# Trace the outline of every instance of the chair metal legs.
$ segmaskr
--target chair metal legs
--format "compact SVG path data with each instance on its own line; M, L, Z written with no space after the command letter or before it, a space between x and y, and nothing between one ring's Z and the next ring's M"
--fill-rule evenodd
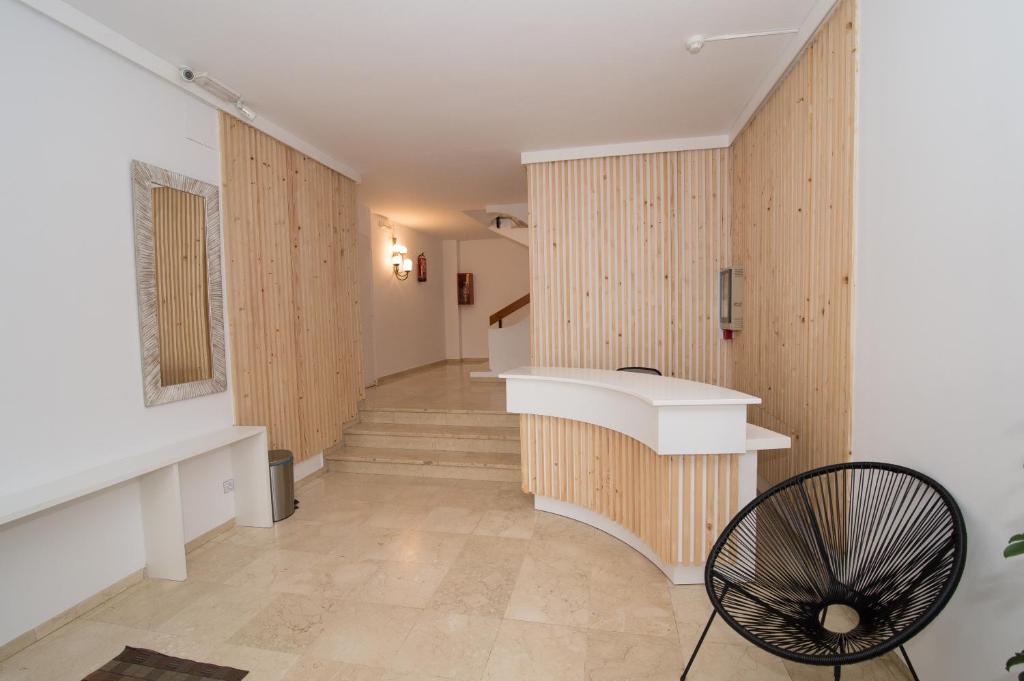
M919 681L918 676L903 645L899 645L899 649L905 661L914 681Z
M716 615L716 611L713 610L690 658L680 678L680 681L685 681L688 674L699 651L708 633ZM920 681L905 649L901 644L899 649L905 661L914 681ZM841 677L841 666L837 664L834 668L834 677L835 681L840 681Z
M713 610L693 652L680 678L680 681L685 681L688 673L700 649L716 615L716 611Z

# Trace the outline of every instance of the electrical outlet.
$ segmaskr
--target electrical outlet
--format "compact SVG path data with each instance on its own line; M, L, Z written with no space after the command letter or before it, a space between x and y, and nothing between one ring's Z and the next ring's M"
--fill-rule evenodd
M226 494L234 491L235 485L234 479L228 479L223 482L223 490L224 494Z

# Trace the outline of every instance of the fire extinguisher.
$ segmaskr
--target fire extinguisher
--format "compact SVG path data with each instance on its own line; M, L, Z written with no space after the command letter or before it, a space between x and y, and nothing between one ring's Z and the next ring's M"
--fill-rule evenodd
M427 261L425 253L421 252L417 258L417 282L427 282Z

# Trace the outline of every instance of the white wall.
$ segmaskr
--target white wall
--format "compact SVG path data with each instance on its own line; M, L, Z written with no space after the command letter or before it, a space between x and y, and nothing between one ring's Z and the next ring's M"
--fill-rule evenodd
M1013 678L1002 669L1006 658L1024 647L1024 559L1004 560L1000 554L1011 534L1024 530L1024 285L1020 278L1024 238L1021 197L1024 186L1024 89L1021 85L1024 45L1018 33L1024 22L1024 5L1016 0L962 3L921 0L862 0L861 11L858 214L855 317L853 450L855 459L891 461L921 470L947 486L963 508L969 532L969 559L962 584L944 613L907 647L922 679L937 681L990 681Z
M177 88L18 3L0 1L0 73L0 88L5 94L0 120L4 135L0 180L0 201L4 215L4 246L0 251L0 309L4 310L0 350L5 359L0 387L1 463L0 493L120 456L142 451L233 423L229 392L150 408L143 406L131 219L130 160L138 159L219 185L216 112ZM144 566L137 485L129 483L0 529L0 644L11 639ZM231 499L222 494L223 454L184 467L183 482L189 506L185 529L193 536L231 518Z
M490 315L529 292L529 249L503 237L459 242L458 251L459 272L472 272L474 277L475 304L470 306L459 306L461 334L461 353L464 358L488 358L488 332ZM505 325L515 324L529 315L529 307L521 309L504 320Z
M377 378L445 359L445 330L442 294L443 288L443 256L441 240L419 231L395 224L394 231L400 243L408 247L408 256L415 262L418 254L424 251L428 262L428 282L417 282L415 268L404 282L394 278L390 261L392 230L382 228L379 224L388 224L386 217L374 215L372 228L372 263L374 319L373 324L373 350Z

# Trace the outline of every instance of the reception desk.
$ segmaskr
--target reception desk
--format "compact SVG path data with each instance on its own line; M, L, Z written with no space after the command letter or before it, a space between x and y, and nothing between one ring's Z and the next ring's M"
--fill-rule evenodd
M500 374L506 381L507 411L520 414L523 490L535 496L535 508L584 522L615 536L645 555L677 585L703 582L703 564L717 536L736 512L756 495L758 450L789 448L790 437L746 423L746 405L760 403L760 398L709 384L647 374L591 369L525 367Z

